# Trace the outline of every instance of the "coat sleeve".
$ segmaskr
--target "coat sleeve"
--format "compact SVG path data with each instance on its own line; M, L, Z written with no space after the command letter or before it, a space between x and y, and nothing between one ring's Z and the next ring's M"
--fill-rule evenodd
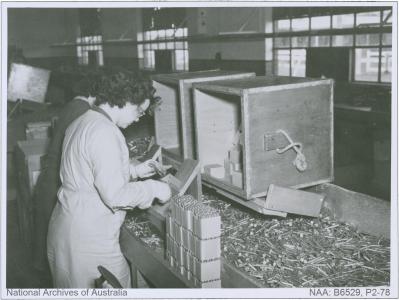
M93 172L94 184L103 202L112 209L119 207L136 207L145 208L150 206L154 198L151 180L139 182L128 182L124 174L124 168L129 166L123 166L122 156L123 158L123 146L120 142L115 129L107 124L98 124L90 136L87 151Z

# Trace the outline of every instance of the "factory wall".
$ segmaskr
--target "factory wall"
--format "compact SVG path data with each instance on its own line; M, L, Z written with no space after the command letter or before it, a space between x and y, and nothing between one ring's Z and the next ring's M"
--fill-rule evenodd
M240 34L251 33L260 33L271 32L272 16L272 8L255 8L196 8L188 9L188 30L190 36L198 36L202 35L213 36L220 36L219 40L191 42L189 46L190 70L197 70L217 67L228 70L233 70L254 71L259 75L263 75L267 72L266 51L264 50L271 48L266 46L264 39L246 41L238 39ZM223 40L223 35L227 34L236 34L238 38L233 41ZM217 52L220 57L219 61L215 60Z
M118 43L118 40L130 39L137 40L137 34L142 31L141 9L137 8L108 8L101 10L101 19L103 38L106 41L115 41L115 43L107 43L103 45L104 57L104 63L107 65L114 65L137 69L138 67L138 56L137 45L130 43Z
M76 51L75 47L51 47L53 44L66 42L71 43L75 41L77 35L78 25L78 18L77 9L53 8L26 8L22 9L16 8L8 8L8 43L9 49L13 47L21 49L27 63L51 69L62 64L76 63Z

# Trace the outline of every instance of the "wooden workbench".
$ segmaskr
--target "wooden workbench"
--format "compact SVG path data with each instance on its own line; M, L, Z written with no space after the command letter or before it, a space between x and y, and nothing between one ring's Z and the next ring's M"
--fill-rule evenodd
M154 249L149 247L138 238L131 233L127 227L122 226L120 237L120 243L122 252L125 256L131 265L132 275L132 287L137 287L137 272L140 272L155 288L188 288L190 283L182 276L173 271L164 257L164 253L163 249ZM250 277L228 263L222 258L221 277L222 288L255 288L263 287L260 283L250 278Z

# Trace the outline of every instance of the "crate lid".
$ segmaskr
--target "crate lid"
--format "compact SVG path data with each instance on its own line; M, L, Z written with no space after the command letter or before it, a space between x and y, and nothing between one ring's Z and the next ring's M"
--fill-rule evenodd
M195 88L206 91L217 92L231 94L241 95L245 92L249 94L272 90L292 88L303 86L306 86L322 84L332 84L332 79L309 78L280 76L259 76L257 77L252 77L240 79L225 80L221 80L204 83L198 83L194 85Z
M52 125L51 122L52 121L41 121L37 122L28 122L26 125L27 128L31 128L44 127L50 127Z
M194 81L199 78L216 77L220 77L232 75L254 76L256 74L250 72L230 71L226 71L215 69L217 70L209 70L190 72L184 72L167 74L163 74L153 75L151 78L156 81L173 83L178 84L179 80Z

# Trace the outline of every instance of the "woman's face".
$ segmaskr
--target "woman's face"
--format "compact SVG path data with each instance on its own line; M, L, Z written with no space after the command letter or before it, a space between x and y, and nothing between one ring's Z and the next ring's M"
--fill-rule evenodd
M142 104L138 105L133 104L128 102L122 109L121 107L120 115L119 119L117 123L118 127L120 127L124 129L126 128L133 123L138 121L140 117L144 115L146 110L148 109L150 102L147 98Z

